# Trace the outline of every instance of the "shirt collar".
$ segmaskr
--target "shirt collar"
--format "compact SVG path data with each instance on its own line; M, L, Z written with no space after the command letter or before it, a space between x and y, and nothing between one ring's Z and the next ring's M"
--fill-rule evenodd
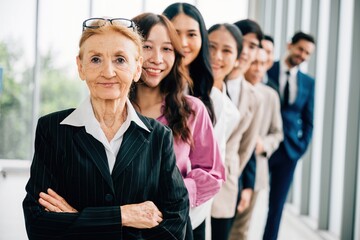
M241 74L241 75L234 79L227 79L226 82L240 82L244 79L244 75Z
M72 113L63 120L60 124L74 126L78 127L87 126L92 126L96 125L97 127L101 127L100 126L97 120L94 115L89 95ZM132 121L138 125L140 127L149 132L151 132L141 120L137 114L129 99L127 97L126 103L127 111L128 113L126 121L132 122L130 121Z
M295 66L289 69L286 63L285 62L285 56L284 58L283 56L282 61L280 61L280 72L283 73L287 72L288 71L290 72L290 76L296 76L296 75L299 70L299 66Z

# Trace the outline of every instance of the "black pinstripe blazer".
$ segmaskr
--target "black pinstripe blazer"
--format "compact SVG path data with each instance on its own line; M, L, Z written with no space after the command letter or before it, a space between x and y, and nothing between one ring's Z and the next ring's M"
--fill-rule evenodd
M173 137L170 130L156 121L139 115L141 119L150 131L148 132L132 122L123 139L112 174L110 174L105 150L102 144L86 132L84 127L77 127L59 124L74 110L70 109L47 115L39 119L36 132L35 145L35 152L31 168L31 175L26 187L27 194L23 202L26 227L29 239L95 239L99 240L110 239L183 239L189 208L187 191L175 162L175 156L173 150ZM152 200L163 214L164 221L155 228L144 230L125 227L121 227L121 217L120 206L125 204L140 203L147 200ZM38 204L39 192L44 191L50 187L66 199L68 203L78 210L78 214L62 213L48 213Z

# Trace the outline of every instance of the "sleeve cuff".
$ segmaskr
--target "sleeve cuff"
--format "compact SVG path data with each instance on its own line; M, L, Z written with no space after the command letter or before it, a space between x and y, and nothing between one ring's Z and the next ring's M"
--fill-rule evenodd
M196 201L196 184L194 180L190 178L185 178L184 181L186 187L188 191L189 197L189 202L191 207L195 207L197 206Z

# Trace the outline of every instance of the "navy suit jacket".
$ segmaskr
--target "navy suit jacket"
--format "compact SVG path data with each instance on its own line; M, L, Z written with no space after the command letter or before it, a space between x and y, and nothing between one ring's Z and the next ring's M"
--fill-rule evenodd
M29 239L103 239L183 239L189 210L188 194L181 175L177 167L173 147L173 138L170 129L151 119L138 115L150 131L146 131L133 122L124 135L112 174L110 174L105 150L102 144L85 131L85 127L77 127L59 124L74 110L70 109L48 115L39 119L35 139L35 152L31 168L31 175L26 188L27 194L23 202L26 227ZM138 229L126 227L122 227L120 205L140 203L148 200L153 201L163 215L163 220L158 227L150 229ZM46 212L38 202L40 191L46 192L47 188L51 188L64 198L72 206L80 212L76 214Z
M256 157L255 152L253 152L241 175L240 174L239 182L240 180L239 187L239 194L241 194L241 190L248 188L250 188L254 190L255 185L256 169Z
M296 161L304 154L308 146L312 136L313 126L314 93L315 85L314 79L308 75L298 71L297 76L297 94L295 102L285 107L281 105L281 112L283 123L284 139L282 144L284 148L289 158ZM267 72L271 82L268 85L274 88L279 94L279 80L280 64L277 60L269 71Z

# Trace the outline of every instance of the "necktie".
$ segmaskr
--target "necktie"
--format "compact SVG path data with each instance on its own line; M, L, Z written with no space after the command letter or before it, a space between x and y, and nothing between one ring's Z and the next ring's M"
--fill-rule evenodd
M283 106L288 106L289 104L289 80L290 72L288 71L286 71L286 81L284 89L283 98Z

